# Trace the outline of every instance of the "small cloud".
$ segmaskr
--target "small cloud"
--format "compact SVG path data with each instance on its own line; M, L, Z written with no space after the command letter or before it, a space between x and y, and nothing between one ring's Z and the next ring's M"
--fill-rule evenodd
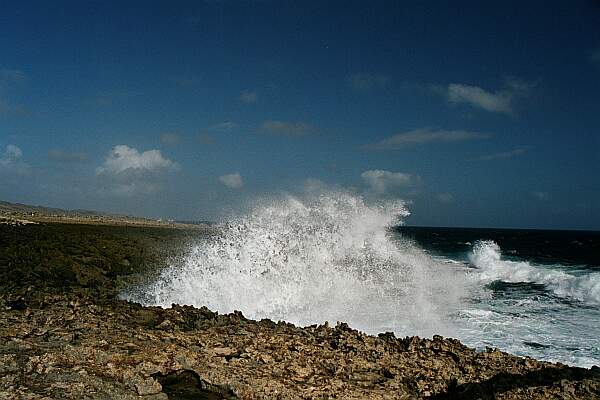
M297 122L285 122L274 120L266 120L261 126L260 130L264 133L273 135L278 136L286 136L290 137L299 136L304 136L312 133L316 130L313 127L305 123Z
M548 192L540 191L534 191L533 190L532 195L540 201L546 201L550 199L550 196Z
M150 150L142 152L125 145L116 145L108 154L103 164L95 170L99 181L101 192L119 196L128 197L136 195L153 194L159 192L162 188L162 182L166 177L166 173L178 170L178 164L162 156L160 150Z
M22 160L23 153L21 149L17 146L10 144L6 146L4 151L0 157L0 172L5 172L11 174L23 175L29 173L29 165Z
M500 159L504 159L511 158L525 154L528 150L528 148L520 147L522 148L516 148L510 151L495 153L479 157L479 160L484 160L484 161Z
M144 152L140 152L136 149L123 145L117 145L109 152L103 165L96 169L97 174L118 174L128 170L132 170L147 171L151 172L176 168L176 163L162 156L160 150L149 150Z
M242 91L239 97L239 99L242 103L247 104L254 104L258 102L258 93L255 91L248 91L244 90L246 91Z
M454 201L454 196L450 193L446 193L438 193L436 197L439 202L444 203L450 203Z
M385 75L379 74L356 73L348 76L348 82L351 88L358 91L369 91L373 89L377 89L386 87L390 81L390 77Z
M377 143L366 145L366 148L374 150L398 150L411 145L416 145L437 142L454 142L489 138L490 134L460 130L439 130L435 131L425 128L396 134Z
M172 132L165 132L160 135L160 140L162 144L172 146L179 144L181 140L181 138L179 134Z
M229 132L234 130L238 128L240 126L236 123L231 121L226 121L224 122L218 123L211 126L207 128L208 131L215 132Z
M87 154L83 152L72 152L60 149L51 149L48 153L49 159L56 162L67 163L71 163L84 162L88 160Z
M444 92L444 94L449 102L456 104L462 103L491 112L509 114L514 114L514 102L517 98L527 96L535 85L515 79L508 79L503 89L493 92L489 91L477 86L465 84L451 83Z
M0 160L0 166L7 166L13 164L21 159L22 155L22 150L18 147L14 145L11 144L7 145L3 154Z
M231 174L223 175L218 178L221 183L226 186L233 189L241 189L243 186L243 182L242 178L240 174L236 172Z
M382 194L399 187L411 185L415 183L416 178L410 174L399 172L394 172L383 170L367 170L362 173L361 177L363 180L375 193Z

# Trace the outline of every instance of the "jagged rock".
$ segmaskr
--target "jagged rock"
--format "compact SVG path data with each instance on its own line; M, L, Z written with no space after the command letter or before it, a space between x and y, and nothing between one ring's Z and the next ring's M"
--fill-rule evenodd
M582 369L517 357L494 349L478 352L463 345L458 340L436 336L431 339L414 337L398 338L390 332L375 337L360 333L342 322L334 327L325 324L302 328L283 322L247 320L240 312L222 315L202 307L178 306L168 309L147 307L115 299L117 283L114 269L128 255L132 267L139 272L144 264L134 259L142 252L114 231L80 227L71 232L36 224L24 238L15 238L13 227L0 228L0 239L9 244L0 248L0 399L72 398L149 399L159 400L187 398L230 399L421 399L600 399L600 368ZM65 266L77 260L80 277L105 277L94 281L74 278L60 284L52 266L58 258ZM96 252L104 246L111 247L100 254L82 261L81 254ZM62 241L58 250L55 233ZM127 267L118 272L132 274ZM46 248L43 240L55 243Z
M162 388L161 384L157 381L150 377L145 379L141 378L138 378L135 383L135 386L138 394L142 396L157 394L161 392Z

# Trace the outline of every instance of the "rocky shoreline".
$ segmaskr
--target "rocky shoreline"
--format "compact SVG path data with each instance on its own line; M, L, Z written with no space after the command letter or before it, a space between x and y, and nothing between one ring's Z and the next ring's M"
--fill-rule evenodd
M161 259L177 253L185 242L199 232L179 229L116 227L41 223L19 226L0 225L0 390L0 398L15 399L85 398L90 399L379 399L600 399L600 368L583 369L518 357L492 349L478 353L454 339L409 337L397 339L391 332L370 337L339 322L336 326L318 325L301 328L284 322L248 320L239 312L221 316L205 308L178 306L167 309L147 307L117 299L119 290L153 273L149 266L161 266Z

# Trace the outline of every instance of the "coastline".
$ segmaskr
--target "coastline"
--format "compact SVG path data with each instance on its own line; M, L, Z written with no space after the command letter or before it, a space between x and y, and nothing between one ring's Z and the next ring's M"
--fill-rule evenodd
M0 225L20 225L46 223L65 224L100 225L115 226L172 228L194 230L209 230L214 228L207 224L196 224L186 223L169 220L147 218L128 215L109 214L86 210L67 210L36 206L0 201Z
M120 290L152 274L164 258L175 254L188 239L211 232L165 226L50 223L44 220L35 225L0 225L0 238L5 245L0 249L0 359L0 397L37 399L48 398L138 398L157 399L178 398L249 399L292 398L423 398L440 399L463 398L577 398L600 399L600 368L585 369L522 358L492 349L478 353L453 339L396 338L390 333L371 336L361 333L342 323L301 328L284 322L247 320L240 311L222 316L205 308L178 306L167 309L148 307L116 299Z

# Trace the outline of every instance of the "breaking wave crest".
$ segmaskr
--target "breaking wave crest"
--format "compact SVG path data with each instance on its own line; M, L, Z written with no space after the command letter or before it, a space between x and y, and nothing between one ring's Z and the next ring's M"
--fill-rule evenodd
M412 334L427 336L437 333L449 335L452 331L446 316L456 307L463 292L464 274L455 275L452 269L435 261L413 244L393 236L388 228L398 224L408 212L403 202L395 201L368 204L362 197L343 192L333 192L302 198L289 196L257 206L249 214L230 221L215 238L199 240L182 259L166 268L155 282L124 295L127 299L168 307L173 303L208 307L223 313L238 310L253 319L267 318L287 321L302 325L340 321L348 322L354 327L370 333L393 331L399 335Z
M480 270L479 278L484 282L501 281L513 283L522 282L541 284L558 296L564 298L572 298L587 303L600 304L600 273L592 273L579 276L571 274L558 270L533 265L525 261L516 261L502 260L500 247L494 241L480 241L475 243L473 250L469 257L472 264Z

